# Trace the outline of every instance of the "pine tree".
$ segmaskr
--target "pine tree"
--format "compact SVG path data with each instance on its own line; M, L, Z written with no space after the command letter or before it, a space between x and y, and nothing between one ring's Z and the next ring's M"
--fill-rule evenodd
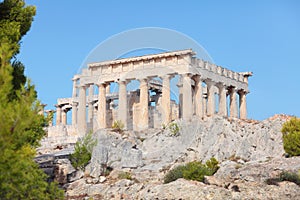
M0 199L63 199L63 192L59 190L56 184L46 182L46 175L33 160L35 155L35 149L38 145L41 138L45 135L44 128L46 121L44 116L39 114L40 108L40 104L36 97L36 92L33 85L28 80L26 83L22 77L26 79L24 72L24 66L14 58L19 51L21 38L29 30L36 9L32 6L26 7L24 1L18 0L6 0L0 3ZM16 80L20 78L21 76L21 80Z

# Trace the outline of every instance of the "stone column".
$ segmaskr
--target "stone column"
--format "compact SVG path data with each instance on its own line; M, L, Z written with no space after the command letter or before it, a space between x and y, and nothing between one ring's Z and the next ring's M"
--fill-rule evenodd
M73 80L73 89L72 96L74 99L77 95L77 88L76 84L77 86L77 81L78 79L74 77L72 80Z
M97 116L98 120L99 128L105 128L107 127L106 114L107 110L106 109L106 86L105 84L101 84L97 87L99 87L98 102L98 113L97 111L98 118Z
M62 123L63 125L67 125L67 110L66 109L62 109L62 116L61 114L62 118Z
M237 102L236 95L236 91L235 87L231 87L229 90L230 94L230 117L236 118L238 117Z
M196 75L194 79L195 81L195 96L194 100L195 104L195 112L196 116L198 116L200 118L204 117L203 116L203 96L202 85L202 81L200 77L200 75Z
M127 95L126 86L127 82L125 81L119 81L119 98L118 113L118 117L121 122L124 123L124 128L127 129L128 110L127 105Z
M89 94L88 99L88 117L87 122L90 123L93 121L93 101L94 89L94 85L90 85L89 87L88 96Z
M240 118L243 119L247 119L247 114L246 99L246 91L242 90L241 90L238 92L239 96L239 102Z
M205 81L207 85L207 113L208 116L213 116L215 112L215 99L214 86L214 82L210 80L207 80Z
M56 111L52 110L48 110L44 111L46 112L47 119L48 117L50 119L48 123L48 126L51 127L53 126L53 113Z
M78 103L77 102L73 102L72 105L72 125L77 125L77 109Z
M109 94L110 92L110 84L108 84L110 83L106 84L106 94Z
M140 118L138 126L141 128L139 129L145 129L149 128L149 112L148 107L149 101L148 84L148 80L146 79L141 79L140 82L140 116L137 116Z
M193 114L193 109L192 94L191 79L191 75L189 74L184 74L183 77L183 103L182 112L182 116L184 120L190 120Z
M171 120L171 115L170 98L170 75L166 75L162 77L162 82L163 80L162 87L162 97L161 101L162 109L162 124L168 124Z
M60 105L56 105L55 108L56 106L56 125L60 125L61 123L61 109Z
M79 135L84 135L86 132L87 125L86 122L86 86L82 85L84 86L80 86L79 93L79 97L78 114L77 121L79 133Z
M224 84L220 83L218 84L219 92L219 109L218 114L222 116L227 116L227 110L226 95L226 86Z

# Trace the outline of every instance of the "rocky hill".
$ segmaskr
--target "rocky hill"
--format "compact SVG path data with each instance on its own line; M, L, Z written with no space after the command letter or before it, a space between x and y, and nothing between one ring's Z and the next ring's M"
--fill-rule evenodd
M163 129L152 129L142 132L117 132L110 130L99 130L94 135L98 142L97 146L94 148L91 161L84 171L75 171L66 157L53 157L53 177L65 188L68 199L84 199L88 197L94 197L94 199L300 199L300 193L299 186L291 182L283 182L273 185L266 184L266 179L275 178L283 171L290 171L297 172L300 168L300 157L285 158L280 131L282 125L289 117L285 115L277 115L263 121L231 119L218 117L208 118L202 121L195 119L188 123L177 121L179 132L167 128ZM205 177L205 183L198 182L181 179L167 184L163 184L163 177L167 171L178 165L196 160L205 161L214 156L220 163L220 168L214 176ZM57 145L55 150L48 145L48 152L57 151ZM108 176L107 170L112 170Z

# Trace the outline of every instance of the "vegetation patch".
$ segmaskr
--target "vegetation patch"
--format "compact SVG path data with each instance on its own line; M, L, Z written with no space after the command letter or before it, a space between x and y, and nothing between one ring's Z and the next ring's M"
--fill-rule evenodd
M124 131L124 123L120 120L115 120L113 123L112 127L113 131L121 133Z
M300 154L300 119L295 117L284 123L281 131L283 135L282 134L283 140L283 144L285 152L289 155L287 156L299 156Z
M198 161L196 161L190 162L185 165L181 165L176 167L168 172L165 176L164 179L164 183L169 183L176 180L180 178L183 178L189 180L194 180L202 182L204 181L204 176L210 176L214 174L219 168L218 161L214 158L212 158L209 160L204 164Z
M78 140L75 145L75 150L73 154L71 154L70 159L71 162L74 168L78 170L79 169L84 170L86 166L89 162L91 159L92 151L97 142L92 136L92 132L89 132L88 134L81 139Z
M180 131L180 127L176 122L172 122L167 125L165 124L162 124L162 129L165 130L169 130L170 132L170 136L179 136Z
M299 187L300 185L300 178L299 174L292 172L284 171L280 173L279 177L274 178L270 178L265 181L267 183L265 184L272 185L277 185L278 187L278 183L283 181L287 181L292 182L298 185Z
M121 172L118 174L118 178L121 179L125 179L132 180L132 176L130 172Z

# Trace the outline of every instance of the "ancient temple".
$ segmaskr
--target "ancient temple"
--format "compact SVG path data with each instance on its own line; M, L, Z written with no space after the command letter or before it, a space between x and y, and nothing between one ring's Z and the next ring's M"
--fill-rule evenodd
M125 129L132 130L144 130L150 128L157 128L174 120L180 119L189 121L192 117L197 117L201 119L215 115L227 117L247 119L246 98L246 94L249 93L248 86L248 77L253 75L251 72L235 72L230 70L205 61L196 57L196 53L189 49L162 53L91 63L81 73L74 76L73 81L73 92L72 97L58 99L56 107L56 122L55 126L49 128L49 134L55 135L58 129L63 129L66 135L81 135L85 133L89 130L94 130L111 127L115 120L119 120L125 125ZM171 79L177 78L178 94L172 94L179 97L176 99L172 98ZM139 82L139 88L133 91L127 90L127 85L133 80ZM70 124L67 124L67 112L72 110L72 120ZM113 92L110 87L114 84L117 85L118 90Z

